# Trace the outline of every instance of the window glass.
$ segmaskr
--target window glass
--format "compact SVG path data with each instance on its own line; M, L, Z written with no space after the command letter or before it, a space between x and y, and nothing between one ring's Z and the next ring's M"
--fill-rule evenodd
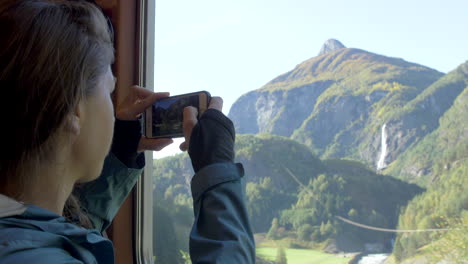
M468 216L468 133L466 129L468 105L468 37L464 34L468 19L465 13L468 3L452 0L444 1L356 1L258 0L218 1L158 0L156 5L155 68L155 91L167 91L174 95L204 90L224 99L223 112L233 120L236 128L236 162L242 162L246 170L245 187L247 209L255 235L258 263L274 260L278 263L348 263L353 257L364 263L403 262L434 263L441 261L452 263L466 256ZM188 155L177 150L182 140L177 140L172 146L154 154L153 186L154 214L154 252L157 263L188 263L188 238L193 219L190 183L193 173Z

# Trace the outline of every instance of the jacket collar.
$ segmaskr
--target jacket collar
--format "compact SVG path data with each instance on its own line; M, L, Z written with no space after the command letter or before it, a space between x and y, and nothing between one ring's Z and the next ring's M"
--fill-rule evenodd
M2 194L0 194L0 218L23 214L26 210L27 208L28 207L23 204L9 197Z
M45 232L63 236L84 247L91 251L98 263L114 263L114 259L112 243L101 235L97 230L88 230L67 222L64 217L46 209L33 205L26 205L11 198L4 195L0 194L0 230L2 225L4 226L17 227L29 229L41 230Z

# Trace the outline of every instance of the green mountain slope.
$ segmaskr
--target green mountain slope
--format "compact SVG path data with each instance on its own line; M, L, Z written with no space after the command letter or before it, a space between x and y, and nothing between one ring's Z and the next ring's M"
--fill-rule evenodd
M466 230L468 219L468 194L467 190L468 182L468 152L465 151L463 156L457 157L457 160L452 161L450 166L439 171L437 180L422 194L418 196L410 202L400 216L399 225L399 229L449 229L450 241L445 241L441 247L437 245L445 239L448 232L429 232L404 234L397 237L393 254L399 261L418 255L426 255L429 259L440 257L439 261L449 261L446 263L461 263L456 261L460 260L461 255L467 257L466 246L467 245L466 234L462 230Z
M442 113L440 118L436 124L432 124L436 129L399 156L397 160L391 163L386 173L425 185L437 181L436 177L442 172L441 167L449 167L455 156L463 157L468 154L468 110L468 62L442 78L429 88L412 102L402 112L406 112L413 108L419 109L414 111L437 112ZM426 98L436 97L446 101L443 109L431 107L430 103L433 99L426 99ZM430 125L423 120L419 120L421 127L425 128ZM455 95L454 99L450 98Z
M258 135L238 135L236 139L236 161L242 162L246 172L244 177L248 212L255 233L271 232L276 239L288 237L301 243L308 243L312 241L336 241L336 246L341 249L356 250L362 249L364 243L373 242L388 244L393 235L364 231L339 221L334 216L341 216L367 224L390 228L396 227L399 211L413 196L421 192L421 188L390 177L374 173L361 163L349 160L328 160L322 161L312 154L309 148L293 140L283 137L262 134ZM166 204L162 216L167 215L168 211L185 212L186 205L190 205L189 180L186 176L194 173L186 166L190 164L186 154L176 156L154 161L155 173L155 196ZM283 231L271 230L271 224L275 218Z
M374 173L359 162L347 160L325 160L326 172L313 179L300 189L297 202L289 209L282 212L280 222L289 230L293 230L301 240L310 241L332 241L338 250L353 251L362 251L365 243L376 243L381 245L385 248L390 248L390 243L394 235L389 233L385 233L359 228L340 221L336 217L343 217L362 224L386 228L395 228L398 222L399 210L418 193L423 190L415 185L411 185L399 180Z
M424 66L407 62L402 59L388 57L353 48L344 48L321 55L310 59L300 64L293 70L274 79L259 90L266 90L270 91L291 89L315 82L331 80L340 84L327 91L327 96L340 95L344 92L348 94L366 94L377 87L368 86L368 84L374 84L384 81L391 83L397 81L406 86L424 87L430 85L434 78L438 78L441 74Z
M260 134L255 136L249 135L237 135L236 140L236 160L243 163L248 181L260 183L266 178L270 178L272 187L279 189L285 192L295 192L298 187L298 183L286 173L288 169L297 176L297 180L307 183L310 179L323 172L325 168L321 161L305 146L288 138L264 134Z
M284 137L274 136L266 134L256 136L248 135L237 135L235 148L236 154L236 162L242 162L246 172L246 179L251 182L260 183L266 178L270 178L272 186L287 192L292 192L297 189L298 183L288 176L284 176L286 167L291 170L299 176L299 180L306 182L312 177L324 171L325 168L319 159L311 153L310 149L299 143ZM156 192L163 193L171 186L177 185L181 186L174 192L179 193L189 193L190 180L193 175L193 170L187 154L181 154L167 158L153 161L155 178L154 179Z
M295 69L276 78L261 88L241 96L234 104L229 114L239 133L260 133L264 132L289 137L306 145L322 158L351 158L360 160L373 167L377 166L381 150L381 128L387 121L389 129L402 136L391 138L385 163L389 164L412 143L430 132L432 126L415 131L411 122L400 123L396 113L412 101L433 83L444 75L432 69L400 59L387 57L362 50L350 48L340 48L310 59L298 65ZM431 124L436 123L439 117L428 114L425 119ZM398 116L412 119L415 115L400 115ZM434 104L438 107L441 102L435 99ZM442 110L446 106L439 106Z
M440 117L438 128L405 152L393 163L388 167L387 172L424 185L429 186L426 192L413 199L401 214L399 222L399 229L430 229L445 228L454 230L447 232L438 232L407 234L398 236L395 246L394 254L397 260L402 260L416 256L423 257L434 262L443 261L454 263L464 256L466 257L466 234L455 229L465 230L468 222L468 117L468 63L465 63L451 73L441 80L449 85L455 83L462 83L465 88L455 99L452 106ZM425 177L417 177L422 175L428 175Z

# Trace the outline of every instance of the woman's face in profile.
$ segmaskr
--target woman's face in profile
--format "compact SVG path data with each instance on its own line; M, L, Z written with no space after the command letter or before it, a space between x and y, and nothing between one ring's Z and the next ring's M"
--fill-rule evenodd
M115 87L115 79L109 66L107 72L99 78L98 84L93 93L86 98L80 103L81 114L80 118L81 126L79 135L75 145L76 153L76 161L79 169L84 169L84 176L77 182L85 182L93 180L100 175L103 165L103 161L109 152L112 140L114 125L114 110L111 95Z

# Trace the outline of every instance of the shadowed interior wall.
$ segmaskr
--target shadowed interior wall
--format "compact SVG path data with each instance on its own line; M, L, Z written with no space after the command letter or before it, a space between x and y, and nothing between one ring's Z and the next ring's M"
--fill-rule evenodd
M114 34L116 54L116 59L113 68L114 75L117 77L117 82L114 103L120 102L125 96L130 86L137 83L138 73L138 69L137 65L138 59L138 36L138 1L97 0L96 2L103 8L105 14L111 19L114 29ZM134 189L120 209L109 229L107 231L107 235L113 242L115 250L115 256L116 264L123 264L134 263L134 207L133 209L135 191Z

